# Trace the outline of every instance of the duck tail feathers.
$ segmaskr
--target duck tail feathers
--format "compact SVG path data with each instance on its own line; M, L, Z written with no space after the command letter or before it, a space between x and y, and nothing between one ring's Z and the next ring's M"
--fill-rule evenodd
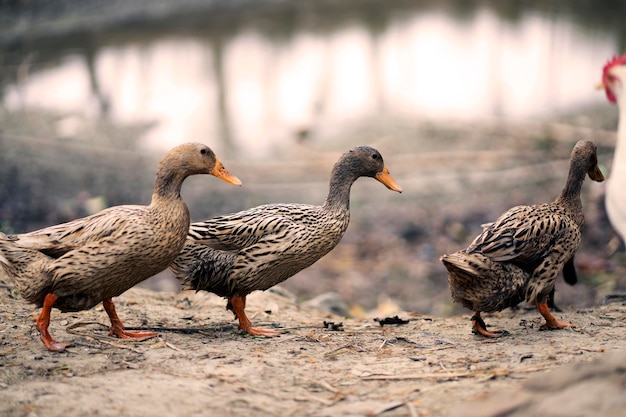
M227 255L221 251L215 250L204 245L195 243L188 240L183 249L175 261L171 264L170 268L185 290L202 290L213 291L221 285L217 284L223 279L228 270L228 266Z

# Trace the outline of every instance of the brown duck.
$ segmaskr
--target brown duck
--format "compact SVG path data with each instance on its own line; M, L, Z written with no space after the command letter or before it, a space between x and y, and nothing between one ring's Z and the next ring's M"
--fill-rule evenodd
M190 224L189 211L180 194L182 183L189 175L210 174L236 185L241 185L240 181L226 170L210 148L203 144L188 143L176 147L167 153L160 163L154 185L152 200L149 206L128 205L111 207L88 217L24 234L7 236L0 233L0 265L14 281L21 296L43 308L36 322L43 342L51 351L61 351L71 344L55 341L48 332L52 306L64 312L86 310L101 302L111 320L111 335L139 340L157 336L153 331L127 331L117 316L112 299L149 277L167 268L179 253L184 243Z
M581 187L586 174L594 181L603 181L604 177L597 165L596 145L589 141L579 141L572 150L569 175L564 189L554 202L547 204L514 207L503 214L496 221L485 226L482 233L474 239L467 249L440 258L449 272L448 279L453 300L474 311L472 319L475 331L487 337L498 337L500 332L489 332L480 316L480 312L491 312L515 305L524 300L535 304L546 321L541 327L545 329L559 329L572 324L558 322L551 314L546 302L559 272L565 268L566 278L573 265L573 258L580 244L584 218L580 196Z
M192 224L183 250L171 267L186 289L208 291L229 299L227 308L233 311L239 322L239 329L252 335L269 336L279 335L277 331L253 328L244 311L246 296L254 290L265 290L285 280L316 262L335 247L341 239L349 223L349 203L351 186L360 177L373 177L391 190L401 192L401 188L390 175L381 155L376 149L366 146L351 149L342 155L332 170L329 192L325 202L322 206L302 204L270 204Z

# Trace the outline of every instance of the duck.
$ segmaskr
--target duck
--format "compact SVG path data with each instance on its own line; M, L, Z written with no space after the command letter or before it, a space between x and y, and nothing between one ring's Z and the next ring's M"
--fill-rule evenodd
M76 312L90 309L101 302L111 321L110 335L140 341L155 337L157 333L150 331L127 331L118 316L112 299L144 280L166 269L184 246L190 223L189 211L180 194L183 182L189 175L210 174L234 185L241 185L241 181L229 172L209 147L200 143L185 143L171 149L160 161L154 184L154 191L149 205L125 205L110 207L87 217L23 234L10 235L0 234L0 266L13 281L21 297L43 309L35 321L42 341L50 351L62 352L72 344L55 340L48 331L53 306L62 312Z
M259 290L264 291L286 280L300 271L312 265L333 249L340 241L349 224L350 212L350 192L353 184L359 177L372 177L393 191L401 193L402 189L391 175L379 151L369 146L358 146L347 151L341 156L332 169L328 194L322 206L294 203L266 204L243 211L219 216L203 221L192 223L183 249L170 268L186 290L205 291L227 298L227 309L232 311L238 321L238 329L248 335L270 337L280 335L279 331L253 327L245 312L246 298L251 292Z
M576 143L571 153L570 166L565 186L553 203L515 206L504 213L495 221L487 224L467 248L440 258L448 273L448 281L452 299L473 311L472 322L474 332L485 337L499 337L507 333L503 331L488 331L480 313L498 311L518 304L523 300L535 305L546 321L540 328L545 329L558 329L575 326L568 322L558 322L548 309L547 301L560 271L564 270L566 277L571 277L575 254L581 244L581 235L584 223L584 216L580 194L583 182L587 174L593 181L604 182L604 176L598 166L596 145L591 141L581 140Z
M619 122L617 132L617 137L612 165L605 192L605 204L608 216L612 226L622 240L626 242L626 201L623 196L626 185L626 94L625 90L626 82L626 54L619 56L615 56L604 65L602 72L602 80L597 88L605 90L607 99L610 103L618 105L619 113Z

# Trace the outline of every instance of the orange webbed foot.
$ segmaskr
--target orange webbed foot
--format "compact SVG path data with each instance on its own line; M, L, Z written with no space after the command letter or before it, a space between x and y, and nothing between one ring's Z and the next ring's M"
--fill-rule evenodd
M102 301L103 306L109 317L111 322L111 328L109 333L110 337L114 335L122 339L131 339L137 341L143 341L158 336L157 332L144 330L134 331L126 330L123 325L116 312L114 304L110 298Z
M229 300L227 308L233 311L239 322L238 329L253 336L275 337L280 335L282 333L274 330L253 328L250 321L245 313L246 296L232 296Z
M239 329L248 334L253 336L274 337L279 336L282 332L268 329L263 329L250 327L246 329L239 327Z
M42 333L41 338L41 339L46 346L50 351L59 352L63 352L68 347L73 345L71 343L59 342L51 338L45 338L43 334Z
M542 326L538 329L545 330L559 330L563 329L567 327L575 328L577 327L568 321L556 321L553 323L549 323L547 322L541 325Z
M569 327L572 328L576 328L576 325L574 325L569 322L559 322L555 320L550 322L548 321L542 325L540 326L540 330L557 330Z
M542 303L538 305L538 309L541 315L545 318L546 321L547 322L540 326L540 330L557 330L569 327L573 328L577 327L569 322L561 322L557 321L555 317L550 313L547 303Z
M488 331L486 328L487 326L477 311L471 319L473 324L473 332L481 335L487 337L493 338L497 338L508 335L509 333L508 331L504 330Z

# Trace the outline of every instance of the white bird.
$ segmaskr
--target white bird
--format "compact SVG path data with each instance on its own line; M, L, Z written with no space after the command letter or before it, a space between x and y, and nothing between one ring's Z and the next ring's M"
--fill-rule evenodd
M598 88L605 89L608 101L618 105L619 110L619 123L613 161L607 184L605 199L605 204L610 221L613 227L625 242L626 240L626 200L623 195L626 188L626 94L624 89L626 81L626 54L619 57L615 56L604 66L603 71L602 81Z

